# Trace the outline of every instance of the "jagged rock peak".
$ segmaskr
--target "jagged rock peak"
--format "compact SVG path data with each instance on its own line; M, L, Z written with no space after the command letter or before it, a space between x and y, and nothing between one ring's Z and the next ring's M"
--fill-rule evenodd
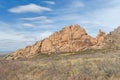
M69 30L75 30L80 29L86 32L84 28L83 28L79 25L78 24L74 24L63 28L62 30L64 30L69 29L67 30L71 29Z
M35 44L31 46L26 46L28 47L19 50L13 53L9 56L8 55L7 59L16 59L20 57L28 57L32 55L42 53L46 54L50 53L54 53L69 52L75 52L86 49L97 48L101 46L105 38L105 33L100 30L98 36L95 38L94 38L87 34L87 31L86 33L85 29L78 25L71 25L69 26L64 28L58 32L53 33L52 35L47 38L44 39L35 43Z
M79 30L81 33L87 34L84 28L83 29L80 25L76 24L74 25L72 25L62 28L63 29L59 32L63 32L63 33L68 31L73 33Z

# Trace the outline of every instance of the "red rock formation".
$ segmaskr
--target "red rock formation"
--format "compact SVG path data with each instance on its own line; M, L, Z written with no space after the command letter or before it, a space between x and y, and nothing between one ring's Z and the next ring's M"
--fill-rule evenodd
M26 48L22 49L19 50L11 54L11 57L7 57L10 58L27 57L28 57L35 54L40 53L53 53L68 52L75 52L85 49L96 48L101 46L105 39L105 35L106 37L105 33L100 30L98 36L95 38L92 37L86 33L85 29L81 27L78 25L71 25L71 26L63 28L60 32L56 32L49 37L44 39L44 40L36 42L35 44L31 46L27 46Z

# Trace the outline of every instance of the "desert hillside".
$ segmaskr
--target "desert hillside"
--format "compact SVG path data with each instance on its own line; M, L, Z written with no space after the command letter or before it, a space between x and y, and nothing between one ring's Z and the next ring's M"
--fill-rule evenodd
M101 50L88 50L75 53L54 54L50 55L42 54L38 54L34 55L35 56L31 58L12 60L1 60L0 63L0 79L3 80L120 80L120 50L108 49L109 50L103 49L99 49Z
M23 53L20 54L20 50L16 51L18 52L13 53L6 57L0 60L0 79L3 80L120 80L120 51L119 42L120 34L119 36L120 29L118 28L106 35L105 34L104 32L100 31L97 37L95 38L92 37L87 34L84 29L77 25L77 27L72 26L64 28L59 32L55 33L48 38L47 38L41 41L43 42L47 40L52 38L54 41L55 34L60 35L61 33L65 33L67 28L68 31L74 28L79 32L75 33L74 39L72 36L73 41L79 42L80 39L81 43L78 43L81 48L77 48L81 50L77 51L63 52L47 54L46 52L44 53L36 53L25 58L23 58L26 55L30 54L32 53L28 53L30 50L26 53L25 53L29 48L27 47L23 49ZM42 45L38 42L32 46L30 46L33 50L38 51L40 47L38 47L39 45L43 46L43 43ZM52 48L48 41L46 44L47 45L48 44L50 48ZM71 44L64 42L64 47L66 47L66 44ZM90 39L86 42L82 41L88 39L86 40ZM72 47L73 49L71 50L75 50L77 49ZM78 39L76 39L76 37L80 37L80 38ZM68 42L70 42L68 40L70 39L66 38ZM16 58L17 57L18 57L21 56L22 58ZM11 55L11 57L9 60L5 60L8 59L10 57ZM84 32L79 31L79 29L83 31ZM79 34L79 36L77 36L76 34ZM11 58L15 58L17 59L11 59ZM76 46L77 46L77 44L73 45ZM35 47L33 48L33 46L37 46ZM62 41L62 39L59 40ZM63 34L62 37L64 36ZM81 37L80 36L82 35L82 37ZM59 45L54 45L57 46Z

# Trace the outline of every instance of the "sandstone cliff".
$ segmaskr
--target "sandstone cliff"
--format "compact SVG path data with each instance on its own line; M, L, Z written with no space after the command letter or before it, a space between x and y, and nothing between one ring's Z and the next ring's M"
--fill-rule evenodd
M72 25L67 27L66 27L61 30L61 31L53 33L50 37L49 35L49 37L37 42L33 45L32 46L28 46L25 48L19 50L13 53L6 58L9 59L15 59L21 57L28 57L35 54L42 53L48 54L49 53L54 53L69 52L76 52L82 50L90 49L92 48L96 49L97 48L101 48L103 45L106 35L105 33L100 30L98 36L95 38L94 38L87 34L87 33L84 28L83 28L78 25Z

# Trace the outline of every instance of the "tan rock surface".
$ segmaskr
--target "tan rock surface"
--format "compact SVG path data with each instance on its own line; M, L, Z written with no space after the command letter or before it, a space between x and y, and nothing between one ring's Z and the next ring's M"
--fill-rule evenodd
M60 32L56 32L52 34L52 35L47 38L44 39L44 40L36 42L35 44L31 46L27 46L26 48L22 49L19 50L11 54L11 55L13 58L16 57L20 56L24 57L28 57L34 54L43 53L54 53L69 52L75 52L85 49L96 48L101 46L105 39L106 34L100 30L98 36L95 38L94 38L87 34L87 33L84 28L83 28L78 25L71 25L71 26L63 28Z

